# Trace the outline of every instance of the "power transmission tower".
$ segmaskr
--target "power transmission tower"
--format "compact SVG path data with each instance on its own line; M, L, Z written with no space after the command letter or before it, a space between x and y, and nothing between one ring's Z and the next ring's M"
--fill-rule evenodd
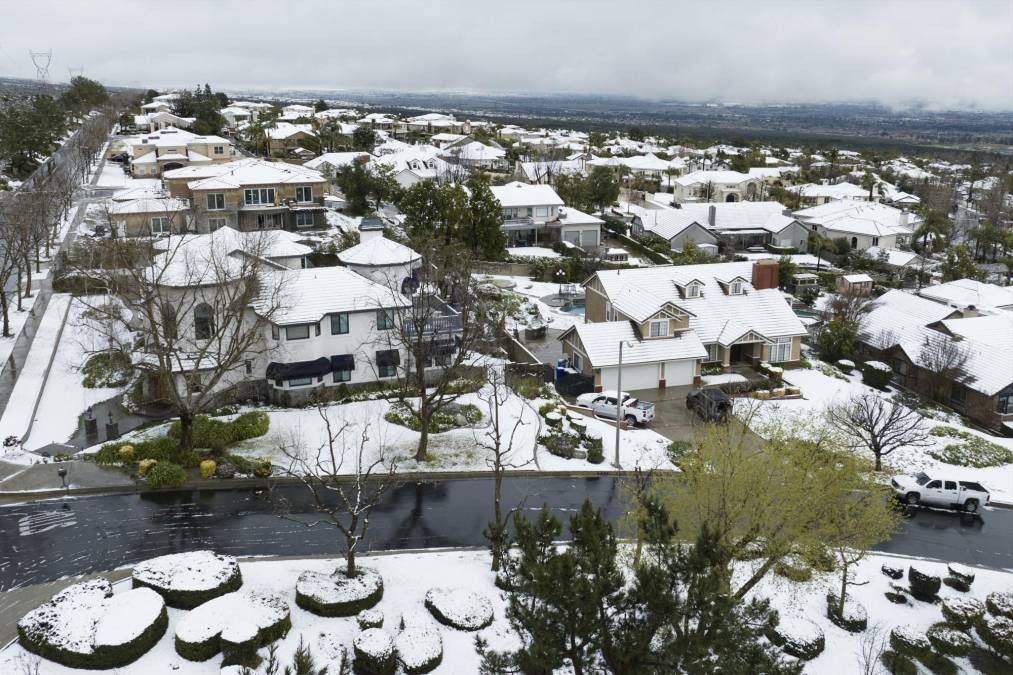
M77 76L83 76L84 68L82 65L77 67L69 67L67 68L69 75L71 81Z
M30 56L37 72L37 80L41 83L48 83L49 77L49 68L52 57L52 49L44 52L38 52L29 50Z

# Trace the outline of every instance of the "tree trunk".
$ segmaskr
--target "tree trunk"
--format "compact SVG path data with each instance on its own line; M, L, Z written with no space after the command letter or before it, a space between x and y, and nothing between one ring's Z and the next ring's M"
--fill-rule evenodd
M427 456L428 443L429 439L429 420L421 415L419 415L420 425L420 437L418 442L417 451L415 456L415 460L420 462L425 460Z
M16 291L17 307L17 311L22 311L22 296L21 291L22 275L22 271L20 265L17 265L17 278Z
M193 450L193 415L189 412L179 413L180 429L180 437L179 439L180 447L185 450Z
M346 568L345 573L346 577L350 579L355 577L356 573L356 569L355 552L356 542L354 534L357 530L358 517L352 517L348 532L346 536Z
M777 562L777 558L769 558L753 575L747 582L736 591L732 598L735 602L740 602L745 596L766 574Z
M838 605L838 616L843 618L845 603L847 586L848 570L849 566L847 562L842 560L842 574L840 594Z
M499 536L501 526L503 525L502 520L501 495L502 491L502 469L498 467L495 473L494 488L494 521L496 528L493 536ZM500 570L503 550L503 539L492 542L491 548L492 558L491 571L496 572Z
M878 452L874 452L875 456L875 471L878 472L882 470L881 458L881 454Z
M3 337L10 337L11 335L9 321L9 306L8 297L5 289L0 287L0 308L2 308L2 333Z
M31 279L31 264L29 256L26 254L24 258L25 274L25 298L30 297L32 288Z

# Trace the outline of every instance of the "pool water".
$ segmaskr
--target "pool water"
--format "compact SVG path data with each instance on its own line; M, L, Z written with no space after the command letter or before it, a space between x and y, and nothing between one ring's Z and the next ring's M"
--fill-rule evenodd
M576 315L583 316L585 313L585 304L584 300L571 300L561 307L560 311Z

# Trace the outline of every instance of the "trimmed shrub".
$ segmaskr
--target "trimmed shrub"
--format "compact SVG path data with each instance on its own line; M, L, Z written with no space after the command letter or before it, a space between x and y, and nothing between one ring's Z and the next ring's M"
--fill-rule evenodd
M161 595L168 606L181 609L192 609L212 599L238 590L243 583L239 565L234 557L215 553L211 551L196 551L162 556L144 561L135 566L132 573L132 584L134 588L147 587Z
M810 620L799 617L791 621L782 620L776 627L768 628L765 633L770 642L779 647L787 654L803 660L810 660L822 653L825 647L825 637L822 629L816 624Z
M395 655L394 641L391 635L381 628L370 628L358 634L353 641L354 660L353 665L353 672L359 675L393 675L397 667L397 659Z
M290 613L287 603L279 597L257 592L240 591L220 596L204 603L184 615L176 626L175 637L175 649L180 656L191 661L206 661L224 649L245 649L249 640L248 629L233 632L227 630L232 624L254 622L256 631L255 643L258 648L282 638L291 627ZM222 641L223 632L226 638L226 645Z
M903 593L893 592L885 592L884 594L887 599L894 604L907 604L907 597Z
M201 478L206 480L213 477L217 468L217 463L212 459L202 460L199 466L200 474Z
M949 576L943 578L943 584L960 592L964 592L965 593L970 591L970 584L958 578Z
M302 573L297 580L296 589L296 604L301 608L319 616L332 617L350 617L374 606L380 601L383 595L383 583L381 575L371 568L359 567L354 578L349 579L342 568L331 574L309 571Z
M871 387L882 390L886 389L893 377L893 371L887 365L877 361L869 361L862 364L860 368L862 373L862 377L863 383Z
M891 648L900 654L911 657L917 658L923 655L930 654L932 647L927 637L915 631L907 626L896 626L891 631L889 637L889 641Z
M443 645L439 627L425 611L420 609L405 611L400 622L400 631L395 639L395 646L398 658L403 665L405 673L412 675L430 672L441 664L443 656Z
M799 556L792 555L786 557L774 565L774 569L775 573L792 581L797 582L806 582L812 580L812 570L806 562Z
M836 625L850 632L860 632L866 629L868 621L867 612L864 606L850 596L845 599L843 612L838 611L839 597L833 593L828 593L826 597L827 603L827 617Z
M880 656L880 660L891 675L918 675L918 666L908 657L891 650L885 650Z
M1003 465L1013 463L1013 450L992 442L981 436L962 430L947 426L937 426L932 428L930 432L933 436L959 439L960 442L951 443L940 449L929 449L928 454L936 460L954 465L981 468Z
M538 442L546 448L551 454L568 459L572 459L580 441L578 436L560 431L552 431L550 434L539 437Z
M903 570L899 568L892 567L884 564L881 568L882 573L891 579L898 580L902 578L904 574Z
M356 617L357 623L360 629L363 630L370 628L378 628L383 626L384 620L384 616L382 611L375 609L368 609L360 612Z
M1002 616L1013 619L1013 592L1004 592L998 591L987 594L985 603L988 611L992 614L998 616Z
M459 630L474 631L479 630L491 624L493 619L493 608L491 602L484 596L464 588L435 588L427 591L424 602L425 606L439 622Z
M969 587L973 582L975 578L975 574L973 570L957 563L948 563L947 568L948 572L951 577L960 581Z
M166 461L164 462L159 462L149 469L145 477L150 487L155 488L164 488L179 487L185 484L187 478L185 470L177 464Z
M263 436L268 433L270 426L270 418L267 413L260 411L249 411L251 412L242 413L229 423L232 431L233 442L237 442Z
M974 641L969 636L945 623L941 622L932 625L926 632L926 636L934 649L941 654L948 656L962 657L968 655L974 645Z
M135 448L131 445L123 445L117 450L117 454L121 462L127 464L133 463L135 454Z
M940 577L923 573L918 570L913 566L909 566L908 575L909 586L911 595L917 599L928 602L934 602L941 587L941 581Z
M169 461L188 468L198 466L200 459L196 453L187 451L180 448L177 440L165 436L137 441L117 443L107 443L95 454L94 461L101 465L111 465L125 463L119 452L122 447L129 446L133 448L133 454L132 461L142 461L146 459L153 459L159 461Z
M935 675L957 675L959 671L958 666L951 660L945 656L937 653L930 652L930 653L919 656L918 659L922 665Z
M976 599L963 597L944 598L941 607L943 617L949 625L959 629L966 629L975 624L985 614L985 605Z
M604 462L603 444L600 438L594 439L586 439L584 445L587 451L587 462L594 464L600 464Z
M551 401L545 403L540 406L537 411L539 416L544 417L551 412L557 412L558 404L555 402Z
M983 641L997 654L1008 660L1013 660L1013 619L1003 616L985 615L976 626L976 631Z
M272 463L270 457L265 457L254 462L253 471L253 475L259 478L267 478L271 476L273 471Z
M270 418L266 413L259 411L251 411L240 415L230 422L204 415L199 415L194 418L192 432L194 446L219 451L238 442L265 435L269 431ZM178 420L171 424L167 436L178 441L181 434L180 424Z
M552 411L545 414L544 417L547 425L554 428L561 428L563 420L563 415L556 411Z

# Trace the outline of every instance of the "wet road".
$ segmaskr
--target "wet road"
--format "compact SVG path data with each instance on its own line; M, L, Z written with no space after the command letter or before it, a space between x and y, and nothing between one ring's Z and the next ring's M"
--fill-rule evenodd
M0 507L0 591L88 572L110 569L162 554L205 548L236 555L295 555L340 553L339 539L331 526L311 528L279 517L272 502L262 492L234 491L135 494L39 502ZM384 503L373 512L363 551L485 545L481 532L492 515L492 482L487 479L463 479L403 485L385 495ZM934 557L966 564L1013 568L1013 511L994 508L980 518L935 511L916 511L901 533L879 548L890 553ZM619 480L612 478L511 478L504 480L504 506L537 509L545 502L561 517L573 512L587 496L614 521L623 511ZM314 518L303 487L277 488L292 504L292 512Z

